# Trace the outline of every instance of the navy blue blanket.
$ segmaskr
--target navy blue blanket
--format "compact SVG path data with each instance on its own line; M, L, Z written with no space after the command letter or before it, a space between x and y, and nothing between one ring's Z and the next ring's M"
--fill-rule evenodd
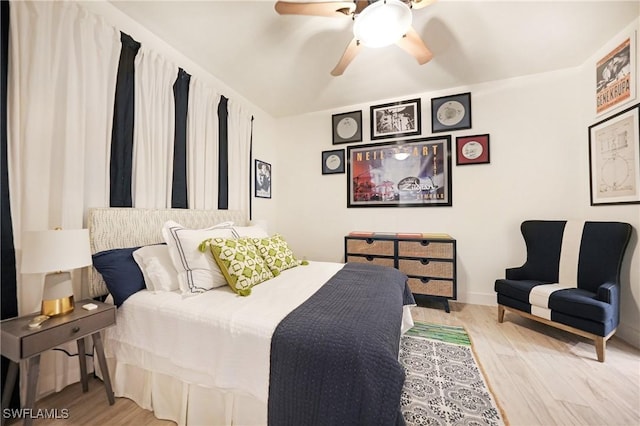
M407 284L407 276L395 269L370 264L348 263L309 299L281 321L274 333L271 344L268 419L270 426L353 425L384 425L404 424L400 411L400 398L405 376L398 357L403 305L415 303Z

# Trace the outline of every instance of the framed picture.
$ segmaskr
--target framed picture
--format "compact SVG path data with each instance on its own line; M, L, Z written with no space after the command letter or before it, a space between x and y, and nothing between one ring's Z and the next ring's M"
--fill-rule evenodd
M483 135L465 136L456 138L456 165L481 164L490 163L490 158L489 141L490 137L488 133Z
M255 196L259 198L271 198L271 177L272 175L271 164L255 159Z
M344 157L345 153L344 149L338 150L322 151L322 174L337 174L344 173L345 171Z
M635 99L636 83L637 79L636 60L636 47L635 32L633 32L597 61L595 69L596 73L595 79L596 85L596 113L601 114L615 107Z
M347 207L411 207L452 206L451 154L451 137L447 136L415 139L347 147Z
M362 141L362 111L355 111L344 113L332 115L332 124L333 144L338 144Z
M589 127L589 158L590 192L591 205L620 204L640 204L640 122L639 117L640 103L631 107L593 125Z
M471 116L471 93L464 93L455 95L435 98L431 99L431 113L432 133L445 132L456 130L469 129L472 127Z
M410 100L378 105L370 107L371 140L394 137L411 136L421 135L421 101L419 98Z

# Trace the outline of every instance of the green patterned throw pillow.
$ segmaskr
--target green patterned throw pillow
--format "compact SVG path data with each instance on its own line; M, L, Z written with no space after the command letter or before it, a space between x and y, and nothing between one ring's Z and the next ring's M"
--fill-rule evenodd
M274 276L278 276L281 271L309 262L301 262L296 259L282 236L276 233L274 236L266 238L252 238L253 243L257 248Z
M247 296L251 294L251 288L258 284L274 277L274 276L260 255L257 249L249 238L230 239L226 238L210 238L202 242L199 246L199 250L205 252L208 248L230 287L241 296Z

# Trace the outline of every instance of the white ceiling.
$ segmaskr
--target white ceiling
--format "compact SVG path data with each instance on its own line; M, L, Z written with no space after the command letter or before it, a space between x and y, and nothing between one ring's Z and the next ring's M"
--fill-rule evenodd
M299 16L280 16L274 10L274 0L199 1L112 1L113 5L144 26L266 112L276 117L323 110L336 110L344 106L406 96L417 93L445 90L449 88L578 66L582 64L613 37L640 15L640 1L464 1L442 0L425 8L413 11L413 26L434 54L434 60L422 66L395 45L378 49L364 48L340 77L329 75L352 37L352 19Z

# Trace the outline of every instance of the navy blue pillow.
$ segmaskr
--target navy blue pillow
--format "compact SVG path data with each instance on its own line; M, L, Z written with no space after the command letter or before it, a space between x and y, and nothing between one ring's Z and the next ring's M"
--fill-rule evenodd
M99 252L92 255L94 266L102 276L110 293L114 300L115 305L118 307L131 295L141 290L146 288L143 275L132 255L133 251L137 250L140 247L134 247L130 248L116 249Z

